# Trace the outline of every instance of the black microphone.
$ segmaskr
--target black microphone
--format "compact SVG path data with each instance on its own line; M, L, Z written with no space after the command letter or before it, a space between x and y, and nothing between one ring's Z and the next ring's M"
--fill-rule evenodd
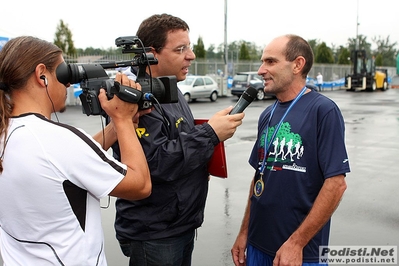
M244 109L256 98L257 94L257 89L256 89L252 87L248 87L243 93L239 99L236 104L231 111L230 114L234 114L243 112Z

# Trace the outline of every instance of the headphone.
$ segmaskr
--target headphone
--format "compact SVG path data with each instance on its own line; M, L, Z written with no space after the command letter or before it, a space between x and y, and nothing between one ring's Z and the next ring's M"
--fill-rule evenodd
M44 83L46 87L48 86L48 82L46 76L45 75L41 75L40 78L40 79L44 80Z
M45 75L41 75L39 78L43 80L46 87L46 91L48 96L53 108L53 110L58 122L59 122L59 120L54 107L54 104L49 94L47 86L48 86L48 81Z

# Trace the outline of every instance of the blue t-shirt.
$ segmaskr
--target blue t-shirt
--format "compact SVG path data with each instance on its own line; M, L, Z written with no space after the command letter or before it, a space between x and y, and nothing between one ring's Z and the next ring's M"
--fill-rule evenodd
M326 178L350 172L349 164L344 139L344 123L342 115L338 107L333 101L321 94L311 91L300 98L288 113L281 125L268 151L267 164L263 174L264 190L259 197L252 195L251 203L248 242L265 253L273 256L281 246L300 225L309 212ZM291 103L291 102L278 103L268 126L272 105L265 109L260 116L258 124L258 135L249 160L250 165L256 169L255 182L259 179L259 174L265 153L265 132L268 127L268 144L278 123ZM303 262L319 262L319 245L328 245L330 226L330 220L303 249Z

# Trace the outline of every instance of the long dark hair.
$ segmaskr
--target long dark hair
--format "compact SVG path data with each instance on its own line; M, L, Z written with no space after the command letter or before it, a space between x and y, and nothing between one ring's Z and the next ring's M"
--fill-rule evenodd
M56 64L62 54L62 50L52 43L30 36L22 36L10 40L6 43L0 52L0 134L4 141L4 145L0 154L0 173L3 171L2 160L5 148L7 135L7 130L13 107L11 92L25 87L29 78L35 71L37 65L41 63L45 65L47 69L51 72L55 71Z

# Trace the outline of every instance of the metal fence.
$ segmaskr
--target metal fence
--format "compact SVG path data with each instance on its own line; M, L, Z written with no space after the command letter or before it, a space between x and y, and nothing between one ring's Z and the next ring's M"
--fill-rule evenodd
M230 61L226 66L224 60L217 60L197 59L191 62L190 74L197 75L208 75L213 77L219 85L219 96L226 96L230 95L229 89L229 81L237 72L250 71L257 71L261 64L261 61ZM351 65L321 64L314 64L308 75L312 79L316 79L317 73L320 72L323 76L324 82L333 82L341 79L345 77L346 75L351 73ZM75 57L65 56L67 63L104 63L126 61L131 60L132 56L125 54L120 55L104 56L99 55L89 56L73 56ZM396 67L382 67L388 69L388 76L391 77L396 75ZM227 71L227 75L225 75L226 69ZM333 83L332 88L334 88L334 83Z
M324 81L333 81L342 78L351 73L351 65L324 64L314 64L308 75L312 78L316 78L318 72L320 72L323 76ZM223 61L216 61L198 60L194 60L190 68L190 73L197 75L219 75L225 71L225 65ZM227 70L229 76L234 76L235 73L245 71L257 71L261 64L260 62L248 61L241 61L237 62L231 62L227 64ZM388 76L392 77L392 76L396 75L396 67L380 67L383 68L388 68Z
M215 60L197 59L191 62L190 73L196 75L226 76L224 72L226 71L226 66L224 60ZM351 72L351 65L321 64L314 64L309 73L309 77L315 78L319 71L323 76L324 81L333 81L344 77ZM131 55L121 54L122 55L104 56L84 56L66 57L68 63L72 62L77 63L105 63L113 61L125 61L131 59ZM261 64L260 61L232 61L227 63L227 68L228 76L234 76L237 72L246 71L257 71ZM392 76L396 75L396 67L382 67L388 69L388 76Z

